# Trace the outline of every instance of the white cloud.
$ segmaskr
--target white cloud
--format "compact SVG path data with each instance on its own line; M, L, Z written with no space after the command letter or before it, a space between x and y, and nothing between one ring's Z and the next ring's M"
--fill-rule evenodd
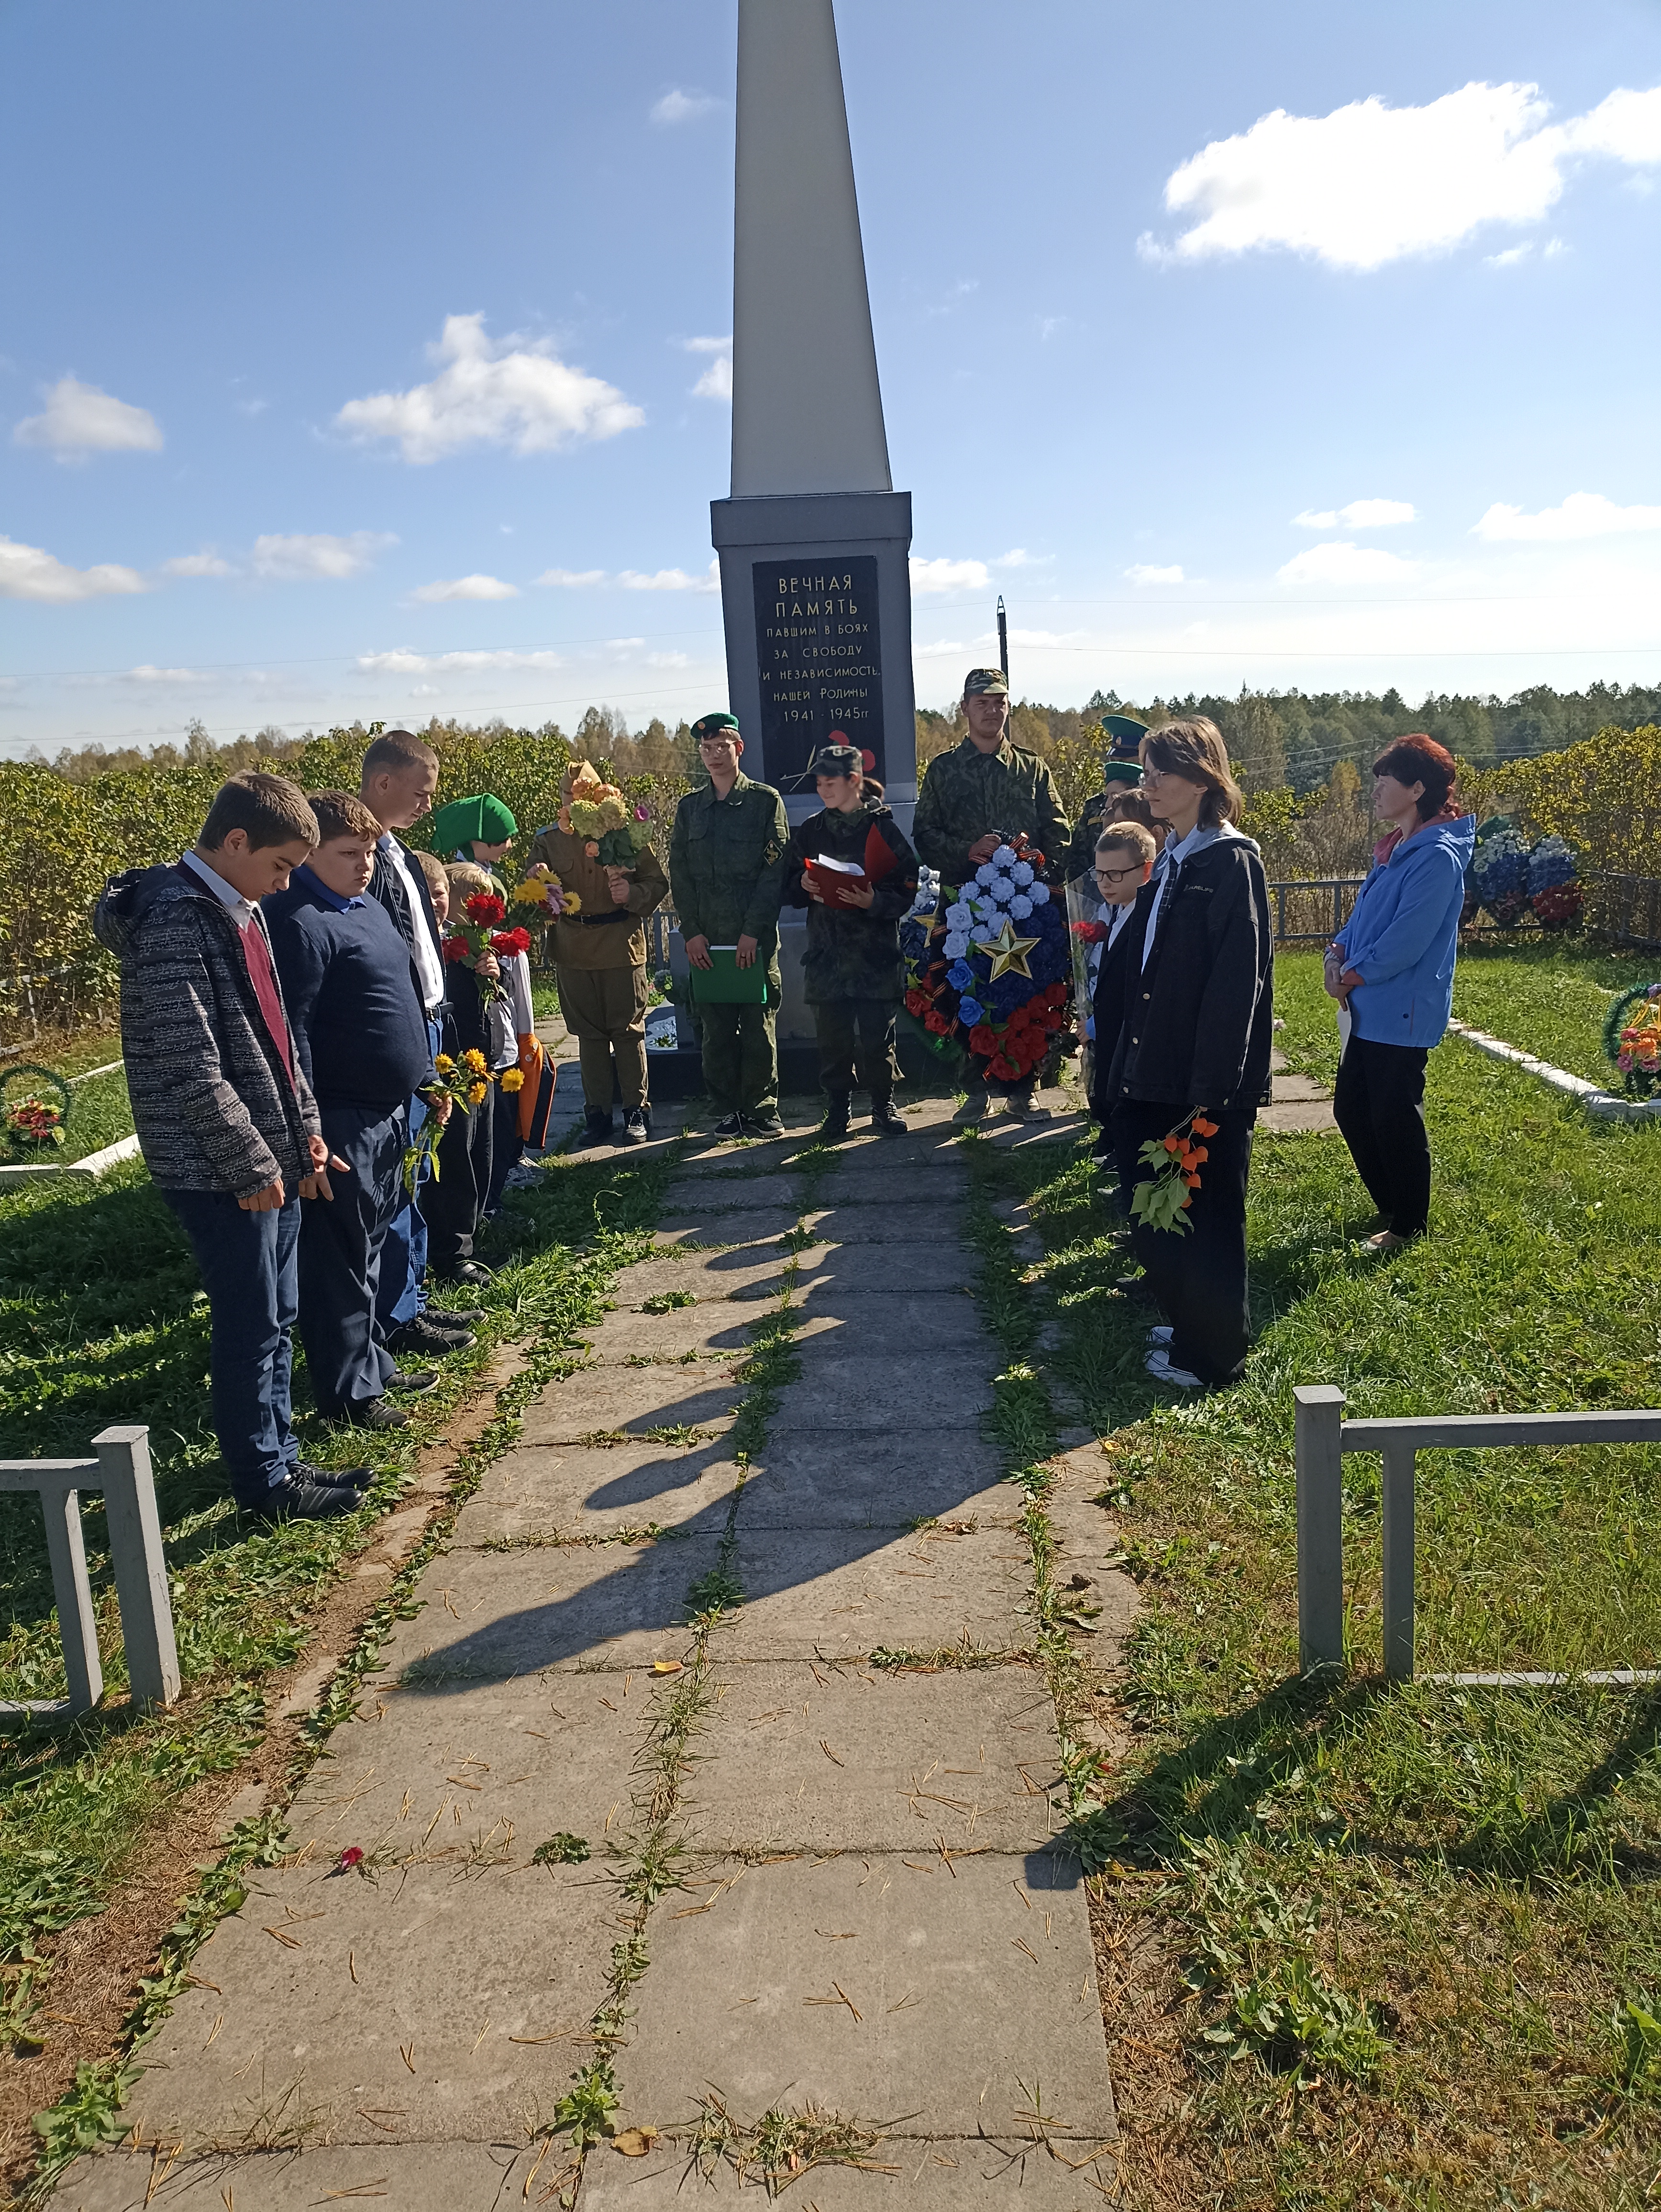
M418 603L431 604L453 600L470 601L496 601L519 597L518 588L508 582L487 574L475 573L454 580L440 580L417 588L411 596Z
M1485 257L1485 264L1495 268L1504 268L1518 265L1532 256L1534 250L1534 240L1525 240L1521 244Z
M366 672L381 675L423 675L447 672L472 674L521 669L555 670L565 665L560 655L551 652L502 650L455 651L432 657L401 648L356 656L356 666Z
M82 571L70 567L43 550L0 537L0 597L43 603L66 604L104 596L141 592L148 588L143 578L132 568L117 564L100 564Z
M125 683L141 686L167 685L171 686L184 686L205 683L210 680L205 673L186 667L165 668L145 663L125 672L121 680Z
M667 592L718 592L720 589L718 562L713 558L707 571L697 575L691 574L678 567L665 569L648 574L628 569L618 573L615 581L622 588L636 591Z
M724 106L725 103L715 96L693 88L674 88L655 102L649 112L650 121L660 126L668 126L697 119Z
M994 559L989 565L997 568L1024 568L1053 565L1055 556L1033 556L1025 548L1017 547Z
M148 410L125 403L68 374L46 391L44 411L18 422L13 433L15 442L51 451L62 461L80 460L94 452L161 451L165 441L160 427Z
M979 560L922 559L913 557L910 563L911 588L915 595L929 595L959 590L986 590L991 586L988 566Z
M1591 112L1559 126L1547 125L1548 106L1533 83L1473 82L1422 106L1391 108L1375 95L1314 118L1274 110L1243 133L1209 143L1171 174L1165 191L1166 210L1190 223L1170 245L1147 235L1138 244L1146 258L1184 263L1278 246L1336 267L1367 271L1403 257L1450 251L1488 223L1524 225L1541 222L1561 197L1569 167L1577 158L1597 155L1634 166L1661 162L1661 91L1615 91Z
M398 542L393 534L361 531L344 537L328 534L265 534L256 538L252 550L252 565L256 574L270 580L345 580L367 569L374 553Z
M184 579L226 576L234 573L230 564L216 555L208 551L198 553L169 560L162 564L161 573L168 577Z
M1518 507L1496 503L1475 524L1473 533L1489 541L1567 541L1661 530L1661 505L1621 506L1600 494L1578 492L1567 496L1561 506L1529 515Z
M1340 526L1355 530L1393 526L1418 520L1416 510L1412 502L1380 499L1354 500L1342 509L1332 511L1305 510L1292 519L1296 526L1318 530L1329 530Z
M576 572L551 567L535 580L537 585L575 588L587 588L605 583L606 572L601 569Z
M237 411L250 418L255 418L268 408L270 402L263 397L236 400L234 404Z
M1340 541L1317 544L1295 556L1276 572L1282 581L1306 583L1348 583L1406 580L1415 573L1414 563L1380 549L1359 547L1348 542Z
M690 656L679 651L657 651L646 656L646 664L648 667L678 669L690 665Z
M709 357L709 364L691 390L693 395L730 403L733 388L732 335L723 337L697 337L678 342L684 351Z
M1137 584L1179 584L1184 580L1184 572L1180 565L1161 566L1138 562L1125 569L1123 573L1128 579Z
M557 450L576 440L600 441L644 422L644 414L613 386L558 360L550 341L509 337L496 345L485 336L483 313L447 316L441 338L428 351L442 367L433 380L402 392L383 392L349 402L335 416L336 427L362 443L386 438L398 441L404 460L421 465L476 444L506 446L520 456Z

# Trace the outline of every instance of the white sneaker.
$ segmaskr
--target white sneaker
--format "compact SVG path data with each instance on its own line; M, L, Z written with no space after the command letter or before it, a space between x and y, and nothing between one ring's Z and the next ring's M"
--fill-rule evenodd
M1174 1335L1173 1325L1161 1324L1153 1326L1148 1331L1145 1340L1147 1349L1169 1346Z
M1167 1349L1164 1346L1148 1352L1144 1362L1145 1370L1156 1381L1180 1389L1201 1389L1204 1387L1201 1378L1191 1372L1173 1364Z

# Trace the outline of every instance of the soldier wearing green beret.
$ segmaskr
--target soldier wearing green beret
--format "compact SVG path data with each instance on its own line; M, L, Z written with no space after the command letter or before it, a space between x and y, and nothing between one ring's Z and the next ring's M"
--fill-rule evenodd
M921 860L940 872L945 885L954 890L969 882L1004 839L1024 834L1044 857L1043 877L1056 884L1064 881L1071 832L1049 768L1036 754L1013 744L1006 735L1009 706L1007 681L999 669L976 668L965 678L963 702L969 733L958 746L929 763L914 815L913 839ZM1035 1078L1012 1086L999 1085L1018 1116L1030 1111Z
M734 716L720 712L703 716L692 728L709 782L678 802L670 846L670 881L689 962L699 970L713 968L710 945L736 945L736 964L742 970L765 963L766 1004L699 1004L705 1086L721 1110L716 1133L724 1136L782 1134L777 1106L776 1010L782 999L777 930L790 829L779 792L745 777L739 768L744 744Z
M851 1097L857 1083L871 1097L871 1128L884 1136L904 1135L907 1124L891 1103L897 1073L896 1023L904 987L897 928L916 898L918 870L915 854L884 799L881 785L865 776L865 757L851 744L822 746L811 765L823 810L794 830L786 872L785 897L793 905L807 907L806 950L803 964L806 1000L813 1007L822 1082L830 1103L818 1136L833 1142L849 1134ZM843 880L839 872L849 867L861 872ZM816 872L809 862L833 863Z
M1064 880L1070 883L1093 868L1096 842L1102 831L1115 820L1115 804L1123 795L1140 789L1142 774L1140 755L1141 740L1147 734L1146 726L1127 715L1105 714L1099 723L1103 741L1101 757L1102 789L1086 800L1080 821L1074 832L1064 865ZM1133 818L1142 819L1140 811Z

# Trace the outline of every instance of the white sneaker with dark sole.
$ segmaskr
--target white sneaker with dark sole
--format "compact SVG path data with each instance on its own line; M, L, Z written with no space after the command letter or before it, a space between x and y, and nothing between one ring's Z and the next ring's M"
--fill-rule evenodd
M1162 1324L1153 1326L1148 1330L1146 1340L1147 1348L1151 1349L1169 1346L1174 1335L1173 1325Z
M1155 1381L1179 1389L1193 1389L1204 1388L1201 1378L1189 1371L1173 1365L1167 1349L1161 1347L1147 1352L1144 1364L1146 1371Z

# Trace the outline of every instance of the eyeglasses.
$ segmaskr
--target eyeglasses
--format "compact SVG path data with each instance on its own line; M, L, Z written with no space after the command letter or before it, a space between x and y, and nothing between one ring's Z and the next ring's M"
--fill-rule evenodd
M1116 884L1132 876L1140 876L1144 864L1139 863L1126 868L1113 870L1097 867L1092 871L1098 884L1108 885Z

